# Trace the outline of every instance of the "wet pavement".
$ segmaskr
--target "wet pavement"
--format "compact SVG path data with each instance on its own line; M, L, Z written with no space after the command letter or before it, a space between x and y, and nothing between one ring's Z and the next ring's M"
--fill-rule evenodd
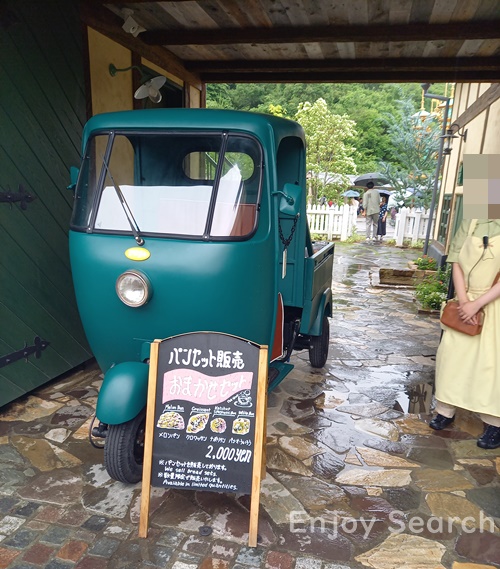
M411 288L378 286L378 268L404 268L419 252L363 243L336 245L333 292L334 302L329 360L321 371L309 367L307 351L293 355L294 370L269 397L267 436L267 474L262 484L258 548L247 548L249 497L202 492L153 489L148 538L137 538L141 488L111 481L103 467L103 454L88 443L87 434L102 377L95 364L73 373L0 410L0 568L95 569L113 568L242 569L261 567L272 569L418 568L477 569L500 566L500 449L489 451L478 448L475 442L483 427L472 414L459 410L454 425L441 432L430 431L428 424L439 326L437 319L417 313ZM201 536L199 528L209 526L212 535Z

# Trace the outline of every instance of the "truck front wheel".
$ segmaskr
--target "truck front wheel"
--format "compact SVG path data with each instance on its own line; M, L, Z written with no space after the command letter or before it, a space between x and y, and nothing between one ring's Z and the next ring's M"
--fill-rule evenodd
M311 366L315 368L322 368L325 364L328 358L329 340L329 320L325 313L323 317L322 330L322 334L319 336L310 336L309 355Z
M134 484L138 482L142 479L142 474L144 451L145 427L145 421L146 411L144 408L135 418L125 423L116 425L109 425L104 448L104 463L109 476L115 480L129 484Z

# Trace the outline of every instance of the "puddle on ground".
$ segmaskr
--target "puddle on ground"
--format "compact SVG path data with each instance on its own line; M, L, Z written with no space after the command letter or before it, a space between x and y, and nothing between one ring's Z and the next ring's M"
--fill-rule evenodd
M341 403L341 400L350 404L368 404L379 403L398 412L417 414L429 414L431 409L434 381L402 385L389 384L383 385L366 382L357 383L350 381L337 381L330 379L325 384L324 398L321 402L321 408L334 408Z
M406 387L404 391L399 392L394 405L393 409L403 412L403 413L426 414L430 413L433 391L433 383L422 383Z
M354 275L362 270L369 270L371 266L372 265L366 264L352 264L347 268L347 272L346 270L348 276L354 276Z

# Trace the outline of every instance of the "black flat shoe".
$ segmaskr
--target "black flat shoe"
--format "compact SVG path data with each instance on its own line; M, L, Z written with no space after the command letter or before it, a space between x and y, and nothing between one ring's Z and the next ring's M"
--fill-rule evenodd
M438 414L429 422L429 427L435 430L441 430L443 429L452 423L453 423L455 417L454 416L450 418L444 416L440 414Z
M494 449L500 447L500 427L496 427L492 425L487 425L482 435L477 441L477 446L478 446L484 449Z

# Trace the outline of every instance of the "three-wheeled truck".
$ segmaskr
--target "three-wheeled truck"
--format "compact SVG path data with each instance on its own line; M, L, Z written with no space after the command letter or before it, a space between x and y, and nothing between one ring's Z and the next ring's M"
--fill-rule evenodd
M83 132L83 160L80 170L73 169L74 207L70 232L70 256L78 306L88 340L104 376L97 403L91 441L103 440L105 465L111 478L131 484L141 479L150 343L155 339L196 331L214 331L235 335L269 347L269 390L278 384L293 367L288 362L293 349L308 349L311 366L321 368L327 361L331 310L331 284L334 244L328 244L316 252L310 237L306 214L305 140L303 130L296 122L276 117L242 112L199 109L162 109L101 114L90 119Z

